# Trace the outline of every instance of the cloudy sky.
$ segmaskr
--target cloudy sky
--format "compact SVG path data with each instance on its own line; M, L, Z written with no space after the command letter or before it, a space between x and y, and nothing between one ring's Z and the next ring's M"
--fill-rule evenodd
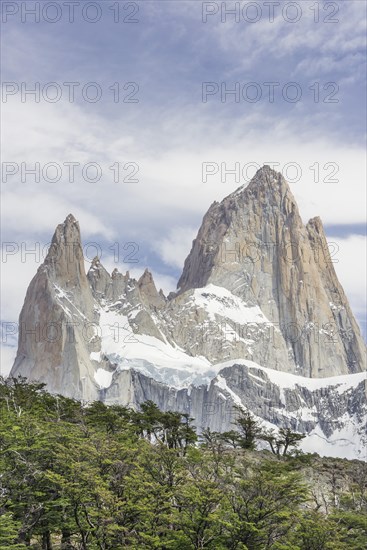
M366 274L365 237L365 55L366 14L364 1L313 2L215 2L157 0L134 2L2 2L2 11L2 259L2 322L16 322L28 284L43 258L43 251L56 227L71 211L80 221L86 254L90 259L98 252L107 268L140 274L147 265L153 272L158 287L173 291L192 240L209 205L249 181L258 166L271 163L288 178L305 223L312 216L321 215L332 248L335 267L364 333L366 304L364 285ZM2 373L8 372L17 343L8 339L2 345ZM203 177L203 163L211 163L206 170L216 172ZM40 13L27 12L38 3ZM225 169L236 170L236 174L225 174ZM25 254L34 248L37 254Z

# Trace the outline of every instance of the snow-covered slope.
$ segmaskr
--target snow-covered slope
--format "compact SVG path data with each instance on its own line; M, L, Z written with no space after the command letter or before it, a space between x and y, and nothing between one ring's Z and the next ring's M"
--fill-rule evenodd
M153 336L138 333L134 334L129 323L129 318L106 306L100 309L100 332L102 336L101 350L98 357L93 353L91 358L105 361L107 359L119 371L133 368L158 381L179 389L194 384L208 383L216 372L209 361L203 357L193 357L177 346L170 344L165 338L163 341Z
M270 369L246 358L239 358L215 363L202 356L193 356L165 336L162 321L158 322L159 312L155 311L156 321L160 327L160 338L132 331L131 321L136 318L136 310L130 300L128 314L124 314L123 301L107 304L105 299L99 309L99 333L101 337L101 352L90 354L96 368L95 379L102 391L102 398L108 403L125 403L128 395L129 405L138 405L142 400L151 399L159 403L161 408L174 408L190 414L196 419L199 429L208 426L215 430L224 430L233 428L234 415L233 404L249 408L265 427L277 430L283 426L290 426L294 430L310 434L301 444L303 451L314 452L328 456L341 456L349 458L364 458L366 451L366 440L364 432L367 411L365 397L365 372L321 378L308 378L279 370ZM203 323L216 322L221 332L228 321L259 326L272 324L255 306L246 307L245 303L226 289L210 284L191 293L182 308L199 311ZM233 330L227 330L225 335L231 343L237 337ZM246 344L250 347L254 343L247 340ZM142 311L140 304L137 311Z

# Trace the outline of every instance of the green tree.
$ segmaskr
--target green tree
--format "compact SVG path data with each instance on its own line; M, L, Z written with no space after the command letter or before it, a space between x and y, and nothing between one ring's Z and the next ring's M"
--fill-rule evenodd
M363 550L367 536L366 469L361 463L335 459L324 459L311 455L280 460L253 450L259 438L268 435L277 455L288 456L303 436L281 429L277 435L264 431L249 411L239 410L238 429L223 434L206 429L201 435L201 445L196 445L197 437L189 415L171 411L162 412L153 401L144 403L138 412L116 405L109 407L99 401L85 406L74 400L48 394L42 384L29 384L21 378L0 381L0 550L7 548L41 550L112 550L133 549L190 550L198 548L213 550L350 550ZM313 501L301 479L312 479Z
M243 548L251 548L251 550L263 550L273 548L277 545L287 543L287 535L300 519L300 505L307 500L307 491L300 474L290 470L287 464L271 461L264 461L254 467L245 461L236 469L236 471L227 497L231 511L231 517L229 533L229 548L237 548L241 543Z
M341 529L332 521L319 512L315 511L311 511L304 514L300 519L295 529L289 536L289 541L293 546L294 550L355 550L355 546L348 546L343 543L341 539Z
M264 431L260 434L259 438L269 443L272 453L278 456L282 455L285 456L289 454L295 450L298 446L301 441L306 437L305 434L301 434L293 431L289 428L280 428L277 435L273 430Z
M242 449L254 450L256 447L256 440L262 437L263 430L260 424L249 411L242 408L238 406L234 406L237 413L237 417L235 423L238 429L240 434L239 443Z
M12 514L8 512L4 514L0 514L0 550L8 550L10 547L14 550L26 550L27 547L22 543L17 543L19 530L21 525L20 522L15 521Z
M208 548L219 549L224 548L223 540L224 527L222 521L222 506L225 496L219 474L213 466L211 454L204 454L196 449L190 449L186 463L186 476L184 482L178 488L175 495L177 505L174 509L174 524L176 532L177 549L197 549Z

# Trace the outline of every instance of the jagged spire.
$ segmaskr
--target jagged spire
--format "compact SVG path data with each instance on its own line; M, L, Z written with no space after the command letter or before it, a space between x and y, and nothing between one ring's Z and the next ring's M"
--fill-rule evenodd
M293 225L302 224L297 205L288 185L282 174L277 172L266 165L257 171L254 177L247 186L242 186L223 199L220 203L214 202L205 215L197 237L194 241L192 249L185 262L184 269L177 286L182 292L190 288L200 287L205 285L211 277L216 266L220 264L229 263L224 261L225 257L241 257L243 250L230 253L228 246L225 244L229 233L235 234L240 231L245 239L244 227L248 227L249 237L247 242L251 242L252 227L257 226L256 241L271 242L276 237L272 233L276 226L289 224L293 218Z
M17 355L11 373L15 376L21 374L31 380L41 380L46 383L50 392L63 393L82 399L97 399L97 389L91 385L84 388L81 379L92 376L93 367L90 361L89 353L94 350L95 341L91 338L86 339L85 324L92 325L95 319L93 297L85 272L79 225L73 215L69 214L63 223L58 225L53 236L51 245L45 260L30 283L20 316L20 335Z
M57 281L64 288L72 288L80 285L84 287L88 285L85 271L80 229L79 224L73 215L69 214L63 223L58 225L53 236L49 250L41 269L47 269L49 276Z
M152 305L159 307L163 305L164 301L162 297L158 292L153 279L152 273L146 268L144 272L139 279L137 284L138 288L143 300Z

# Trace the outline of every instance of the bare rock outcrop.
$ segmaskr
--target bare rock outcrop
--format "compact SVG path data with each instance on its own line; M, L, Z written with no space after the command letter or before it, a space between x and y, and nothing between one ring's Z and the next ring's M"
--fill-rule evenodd
M283 366L278 368L311 377L329 376L366 369L365 345L344 293L337 279L322 226L320 221L311 220L306 228L302 222L295 199L282 175L265 166L260 169L247 187L240 188L219 203L213 203L206 215L184 266L184 270L178 283L179 294L211 284L229 289L233 294L240 297L249 305L258 305L266 317L281 331L286 352L283 356ZM278 348L282 345L279 340L273 345ZM265 365L274 368L270 363Z
M29 285L23 307L20 314L18 352L11 372L12 376L22 375L31 380L38 380L45 383L51 392L60 393L84 400L98 399L98 387L93 378L94 368L90 358L90 353L99 349L100 344L98 336L94 333L94 327L98 320L98 316L94 308L94 299L85 272L79 225L73 216L69 215L63 224L57 226L48 254Z

